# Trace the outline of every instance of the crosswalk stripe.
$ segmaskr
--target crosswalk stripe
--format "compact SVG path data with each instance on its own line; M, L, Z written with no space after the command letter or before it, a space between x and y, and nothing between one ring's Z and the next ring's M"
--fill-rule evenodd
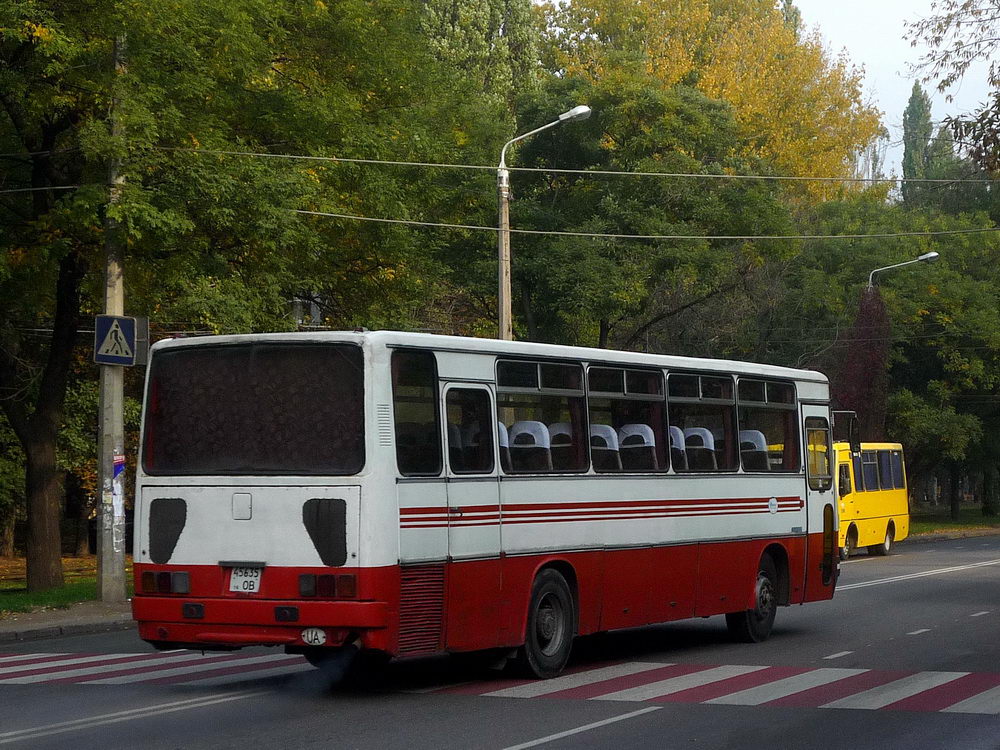
M943 709L944 712L990 714L1000 714L1000 686L998 686Z
M945 684L968 674L968 672L922 672L837 700L823 704L820 708L878 709L938 686Z
M632 701L642 701L665 696L674 693L756 671L766 669L762 666L722 666L711 668L697 672L593 697L589 700Z
M249 680L255 680L288 675L304 672L315 672L316 668L307 662L300 661L288 665L259 670L241 672L204 679L196 678L183 684L191 684L199 686L220 686L239 683Z
M548 680L531 682L523 685L482 693L482 695L493 697L530 698L588 685L606 680L635 674L673 665L660 663L648 663L628 662L569 675L565 675Z
M55 682L79 676L96 675L103 673L119 671L126 667L130 667L141 663L141 668L152 668L160 664L174 664L179 662L194 661L206 658L197 653L163 656L158 654L144 655L140 658L128 658L106 659L103 663L73 664L74 660L68 660L52 668L32 674L24 674L7 677L0 677L0 684L33 684L45 682ZM76 665L75 669L65 668Z
M0 669L9 665L16 665L27 662L37 663L55 660L69 656L69 654L63 653L33 653L31 654L23 654L6 656L0 659Z
M80 680L85 684L115 685L157 681L179 676L195 679L198 673L213 671L223 668L244 671L251 671L248 667L272 663L278 660L291 659L297 664L302 657L289 657L283 654L275 655L254 656L230 655L207 658L203 657L199 661L178 667L159 670L144 670L140 672L103 678Z
M711 704L742 705L758 705L783 698L812 688L862 673L867 670L859 669L833 668L820 668L762 685L704 701Z

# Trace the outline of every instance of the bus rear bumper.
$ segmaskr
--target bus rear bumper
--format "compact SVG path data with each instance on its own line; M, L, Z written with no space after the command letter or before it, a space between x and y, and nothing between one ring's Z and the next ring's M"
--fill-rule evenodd
M179 646L229 649L257 645L309 646L315 643L317 629L322 631L325 646L340 646L352 636L360 636L365 648L386 649L388 610L385 602L274 600L243 600L203 598L140 596L132 599L133 618L137 620L139 634L142 639L159 646ZM308 629L313 640L308 643L302 638Z

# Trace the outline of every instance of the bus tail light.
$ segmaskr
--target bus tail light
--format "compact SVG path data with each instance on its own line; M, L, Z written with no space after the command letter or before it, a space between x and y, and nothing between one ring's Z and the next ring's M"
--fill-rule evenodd
M299 594L303 597L315 597L328 599L341 598L357 598L357 577L353 574L344 574L336 575L324 574L320 575L310 574L300 574L299 579Z

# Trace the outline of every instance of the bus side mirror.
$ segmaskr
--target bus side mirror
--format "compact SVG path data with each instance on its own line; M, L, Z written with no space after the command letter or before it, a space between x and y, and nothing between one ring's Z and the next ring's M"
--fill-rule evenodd
M838 487L838 493L841 498L852 493L852 487L849 465L845 464L841 464L839 468Z

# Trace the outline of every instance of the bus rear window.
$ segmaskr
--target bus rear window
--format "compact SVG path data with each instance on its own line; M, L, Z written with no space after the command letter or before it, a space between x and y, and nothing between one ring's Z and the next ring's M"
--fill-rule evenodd
M145 410L143 468L150 475L351 475L360 471L364 464L363 361L361 348L350 344L264 343L182 347L157 352L152 361Z

